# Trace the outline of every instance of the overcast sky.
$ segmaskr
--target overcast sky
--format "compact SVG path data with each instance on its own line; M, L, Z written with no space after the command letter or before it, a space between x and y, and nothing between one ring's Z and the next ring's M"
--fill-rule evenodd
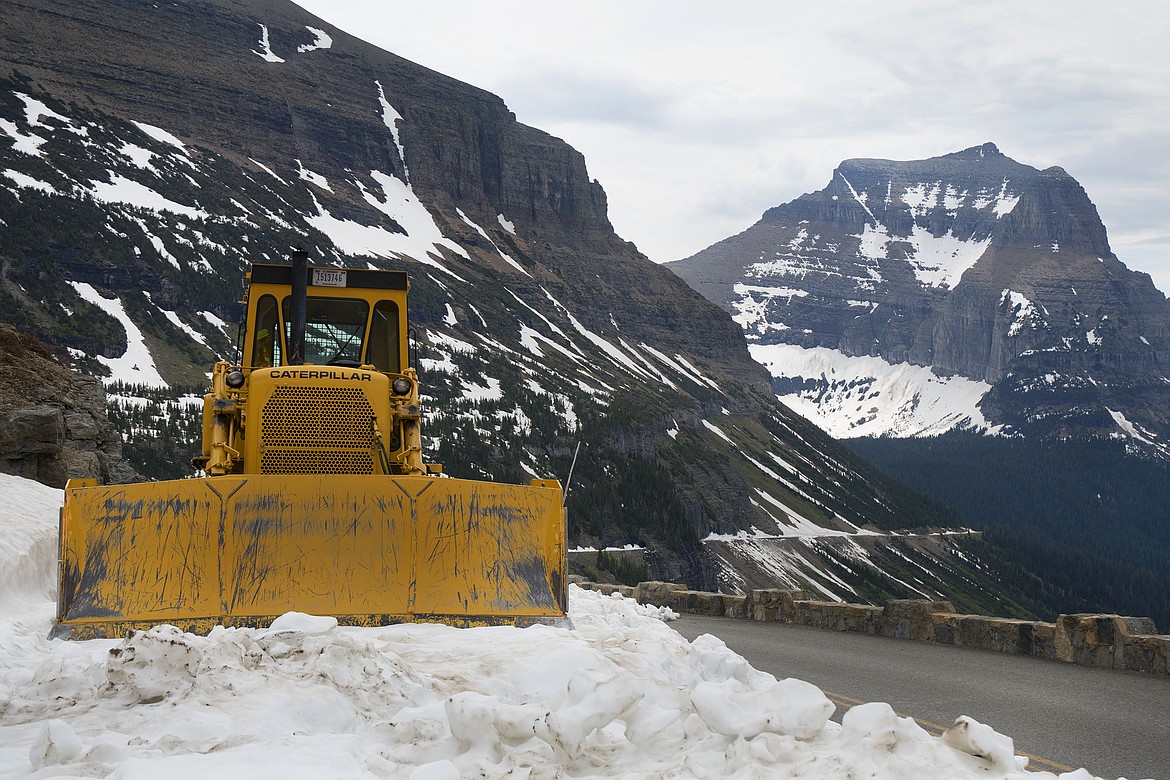
M501 96L520 121L560 137L584 154L590 176L600 181L608 194L610 218L618 233L657 262L681 259L752 225L766 209L826 186L837 163L848 158L922 159L993 141L1010 158L1040 168L1060 165L1084 186L1108 229L1113 251L1132 268L1151 273L1160 289L1170 292L1170 4L1160 0L1047 0L979 2L975 0L842 0L799 3L731 0L295 0L319 17L386 50Z

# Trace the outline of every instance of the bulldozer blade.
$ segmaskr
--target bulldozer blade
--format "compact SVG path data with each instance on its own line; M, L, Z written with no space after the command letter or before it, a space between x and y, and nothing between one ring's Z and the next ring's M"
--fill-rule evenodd
M461 626L563 622L566 602L565 531L561 487L554 481L537 481L525 486L423 476L241 475L112 486L70 481L61 513L58 619L52 635L80 639L124 636L128 631L168 623L187 631L206 633L216 626L264 626L288 610L335 616L344 625L373 625L425 621Z

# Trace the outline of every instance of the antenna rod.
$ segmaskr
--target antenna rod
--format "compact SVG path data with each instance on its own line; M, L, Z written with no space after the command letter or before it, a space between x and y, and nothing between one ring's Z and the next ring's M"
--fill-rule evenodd
M581 445L581 441L579 440L576 445L568 476L566 481L562 507L567 506L567 501L571 487L571 482L573 473Z

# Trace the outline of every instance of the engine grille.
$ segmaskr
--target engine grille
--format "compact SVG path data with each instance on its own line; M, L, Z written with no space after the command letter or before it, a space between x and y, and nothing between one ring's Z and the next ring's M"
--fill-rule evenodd
M373 410L362 389L278 386L264 405L261 414L260 472L273 474L374 474Z

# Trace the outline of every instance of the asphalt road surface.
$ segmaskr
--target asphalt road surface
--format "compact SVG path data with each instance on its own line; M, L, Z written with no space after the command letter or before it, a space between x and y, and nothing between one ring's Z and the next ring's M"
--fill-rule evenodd
M690 640L706 632L715 636L757 668L781 678L794 677L818 685L838 707L835 720L852 705L872 701L887 701L900 715L913 717L931 733L939 733L961 715L969 716L1013 738L1017 753L1030 757L1029 768L1058 774L1082 767L1103 778L1170 780L1170 678L1080 666L999 653L773 623L684 615L669 624Z

